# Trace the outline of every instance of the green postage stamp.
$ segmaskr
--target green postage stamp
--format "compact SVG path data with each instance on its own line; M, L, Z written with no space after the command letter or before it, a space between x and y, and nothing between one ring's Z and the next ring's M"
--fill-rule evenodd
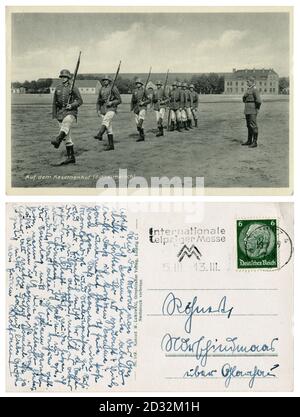
M237 220L237 261L238 269L255 269L277 268L278 264L277 255L277 222L275 219L263 220Z

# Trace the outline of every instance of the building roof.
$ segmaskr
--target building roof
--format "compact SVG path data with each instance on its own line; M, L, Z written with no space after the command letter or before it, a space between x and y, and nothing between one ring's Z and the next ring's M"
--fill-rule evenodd
M250 76L251 76L257 79L266 79L270 75L279 75L273 70L275 69L241 69L239 70L234 70L232 73L225 75L226 80L227 79L245 79Z
M98 80L76 80L75 85L79 88L96 88L96 87L99 82ZM53 79L52 81L51 88L56 88L60 83L61 85L61 79L57 78L59 79Z

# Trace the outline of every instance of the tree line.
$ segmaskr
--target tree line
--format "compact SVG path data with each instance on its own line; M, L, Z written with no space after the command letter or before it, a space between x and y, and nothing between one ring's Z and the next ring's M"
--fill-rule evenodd
M194 84L196 91L200 94L222 94L224 91L224 76L215 73L195 75L188 79L182 79L176 78L176 81L185 82L189 84ZM35 94L43 94L50 93L50 89L53 79L48 78L46 79L41 79L36 81L14 82L12 84L12 88L25 88L26 93ZM119 76L116 84L121 94L130 94L133 90L135 86L135 82L133 78L128 78ZM279 80L279 94L289 94L289 77L281 77ZM93 79L101 81L101 76L87 75L82 75L78 74L78 79Z

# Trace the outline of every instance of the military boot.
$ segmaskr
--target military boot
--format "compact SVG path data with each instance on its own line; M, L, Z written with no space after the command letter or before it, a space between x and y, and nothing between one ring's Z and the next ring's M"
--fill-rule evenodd
M242 146L248 146L252 144L252 140L253 134L252 129L248 128L248 140L246 142L242 143Z
M60 131L59 135L54 139L51 142L52 145L57 149L58 149L60 145L64 138L65 138L66 134L64 131Z
M136 142L144 141L145 139L144 129L142 128L143 122L143 120L139 120L138 126L137 126L139 133L139 137L140 135L139 140L138 138Z
M253 137L253 141L249 146L249 148L256 148L257 146L258 132L257 132L255 133L254 133Z
M105 148L104 150L107 151L114 150L114 146L113 135L111 134L109 134L107 135L108 139L108 143Z
M198 127L198 120L196 118L194 121L195 125L195 127Z
M157 132L156 137L164 136L163 125L161 124L163 123L159 124L158 129L158 134Z
M94 136L94 138L100 141L103 139L103 134L104 134L106 130L106 126L105 125L101 125L101 127L97 135Z
M189 129L193 129L192 125L192 121L190 118L188 121L188 125Z
M177 121L177 125L176 129L178 132L182 132L181 131L182 126L181 128L181 122L179 121Z
M62 161L60 165L74 164L76 162L75 157L74 150L74 146L72 145L70 146L66 146L67 154L67 158L63 161Z
M187 130L188 132L189 129L187 125L187 121L185 121L183 122L184 130Z

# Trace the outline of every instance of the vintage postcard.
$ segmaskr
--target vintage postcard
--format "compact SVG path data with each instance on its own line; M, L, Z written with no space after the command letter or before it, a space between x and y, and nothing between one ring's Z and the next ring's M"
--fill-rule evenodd
M292 391L293 385L293 205L288 203L212 203L184 205L172 204L129 205L53 203L7 204L7 349L6 372L8 391L44 392L121 391L265 391Z
M8 7L6 16L7 50L7 194L131 194L155 195L177 193L193 195L290 195L293 191L293 7L44 7Z

